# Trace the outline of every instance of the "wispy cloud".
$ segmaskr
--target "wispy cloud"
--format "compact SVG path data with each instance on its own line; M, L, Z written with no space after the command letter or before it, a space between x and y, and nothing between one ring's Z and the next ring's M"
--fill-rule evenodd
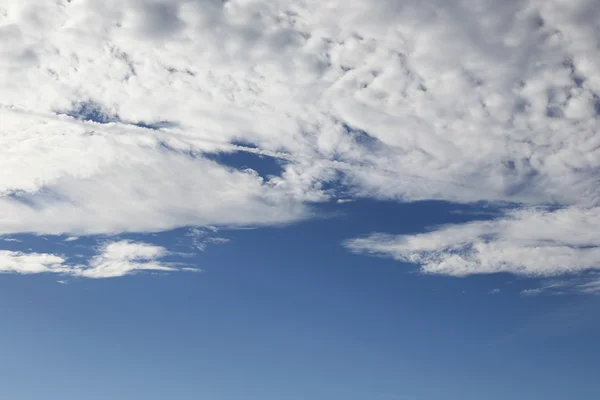
M584 209L572 207L553 211L542 209L519 210L510 212L505 217L489 221L477 221L463 224L442 226L425 233L410 235L392 235L376 234L346 241L345 245L354 252L389 257L408 263L419 264L423 273L457 276L464 276L476 274L509 273L526 276L545 277L579 273L592 270L600 269L600 238L597 234L597 227L600 222L600 208ZM527 290L523 294L539 294L550 287ZM595 290L592 284L588 291Z
M583 209L574 207L552 211L541 209L519 210L510 212L505 217L489 221L477 221L463 224L442 226L425 233L410 235L395 235L373 234L366 237L349 240L344 244L352 251L394 258L400 261L421 265L421 270L426 273L460 276L506 272L526 276L554 276L591 270L600 269L600 237L597 232L600 221L600 208Z
M143 271L162 271L167 272L178 271L197 272L201 270L189 266L180 268L171 263L160 261L170 253L163 247L140 242L123 240L115 242L106 243L97 249L97 254L90 259L85 265L71 263L64 256L45 253L28 253L8 251L0 251L0 273L34 274L45 273L54 273L73 277L96 278L114 278L137 273ZM60 280L59 283L66 283L66 280Z
M559 279L547 279L541 282L538 287L531 288L521 291L522 294L527 295L536 295L543 294L556 295L573 294L596 295L600 295L600 273L593 271L593 272L570 276L562 277Z
M143 243L127 241L120 241L107 244L101 247L98 254L91 259L86 267L82 268L74 268L71 273L76 276L80 276L90 278L107 278L118 277L134 273L140 271L175 271L178 269L160 262L159 260L168 254L167 250L162 247Z
M10 242L17 243L23 242L21 240L14 238L10 238L0 237L0 240L2 240L6 242Z
M225 244L231 241L230 239L225 237L215 236L219 230L213 226L207 226L209 227L200 228L196 227L189 230L186 234L187 237L189 237L192 243L192 247L198 250L204 251L209 244Z

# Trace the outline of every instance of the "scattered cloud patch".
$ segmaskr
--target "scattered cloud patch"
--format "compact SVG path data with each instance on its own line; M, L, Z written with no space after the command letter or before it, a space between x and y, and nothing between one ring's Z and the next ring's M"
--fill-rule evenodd
M65 264L65 259L61 256L52 254L36 253L27 253L12 251L0 250L0 273L34 274L43 273L67 273L71 270Z
M90 278L110 278L133 274L140 271L177 271L177 269L159 261L168 254L167 250L163 247L142 243L123 240L123 241L109 243L103 246L99 250L99 254L93 257L88 263L87 268L75 268L72 273L74 276L78 276Z
M592 272L571 276L566 276L559 279L549 279L545 280L537 287L523 290L521 293L527 295L537 295L541 294L556 295L574 294L587 295L600 295L600 273L593 271Z
M204 270L197 268L187 267L183 267L185 268L181 268L181 271L192 272L199 273L204 272Z
M509 273L527 276L554 276L591 270L600 269L600 237L598 233L600 208L583 209L576 206L557 210L535 209L521 209L507 213L505 217L489 221L477 221L463 224L438 227L430 232L411 235L396 235L375 234L350 240L344 243L351 251L389 257L408 263L420 264L423 273L457 276L464 276L476 274Z
M72 264L65 256L45 253L30 253L0 250L0 273L34 274L47 273L54 273L66 276L100 279L120 277L144 271L154 271L171 272L175 271L198 272L202 270L191 267L178 267L173 263L160 261L170 253L163 247L141 242L123 240L106 243L97 249L97 254L90 259L85 265L79 264ZM58 283L66 284L68 280L59 280Z
M213 226L206 226L208 227L200 228L196 227L191 229L186 233L186 237L188 237L191 241L192 248L202 251L206 250L207 246L210 244L214 244L216 245L229 243L230 239L225 237L215 236L219 230Z
M535 296L540 294L544 291L543 290L542 288L536 288L532 289L525 289L521 291L521 294L528 296Z

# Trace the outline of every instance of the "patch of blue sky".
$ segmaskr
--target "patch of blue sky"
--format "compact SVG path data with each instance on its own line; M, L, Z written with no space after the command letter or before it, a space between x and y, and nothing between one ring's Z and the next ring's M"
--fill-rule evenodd
M63 249L66 255L92 256L90 249L107 240L127 239L159 245L179 254L170 259L204 269L204 274L170 273L145 273L111 280L74 279L61 286L56 275L4 276L0 283L0 318L13 328L0 333L0 340L11 343L10 358L20 360L9 369L0 367L6 382L2 393L20 393L22 398L34 398L35 391L22 378L26 371L39 375L38 384L67 399L89 392L88 399L140 397L151 400L164 398L259 399L263 400L319 398L337 399L501 399L535 395L551 399L567 398L574 383L580 393L593 398L595 356L600 347L596 340L572 340L600 333L600 323L593 316L598 304L593 298L573 296L524 296L520 293L534 282L507 275L476 276L461 278L421 275L417 267L387 259L356 256L339 245L342 241L373 230L400 234L425 231L428 226L493 218L498 209L487 205L461 205L437 202L402 204L361 200L347 203L318 205L325 216L282 228L226 230L217 233L232 240L224 246L209 246L205 252L194 251L186 228L160 233L86 237L68 241L66 236L11 235L22 242L6 242L10 248L43 252ZM77 370L77 384L67 384L59 370ZM55 368L48 370L27 360L38 360L41 353ZM100 385L93 376L110 377L112 385ZM584 310L575 315L562 309Z
M265 178L273 176L280 176L283 171L283 165L284 161L274 157L263 155L241 150L242 151L212 153L207 153L203 155L204 157L215 161L222 165L238 170L251 169L255 171L261 176Z
M82 121L89 121L104 124L119 122L124 124L131 125L147 129L156 130L179 127L178 123L174 121L163 120L151 121L131 121L123 119L116 113L109 110L101 104L91 100L75 103L70 109L58 111L57 114L63 114Z

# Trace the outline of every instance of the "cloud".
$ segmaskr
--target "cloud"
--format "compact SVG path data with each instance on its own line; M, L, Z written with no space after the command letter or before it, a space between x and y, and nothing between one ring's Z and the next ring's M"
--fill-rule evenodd
M159 260L170 254L164 247L141 242L136 242L125 240L115 242L110 242L103 245L98 249L98 253L89 260L86 265L73 265L63 256L45 253L28 253L0 250L0 273L36 274L43 273L54 273L67 276L90 278L111 278L134 274L141 271L155 271L170 272L175 271L198 272L198 268L188 267L181 268ZM58 283L66 283L66 280L59 280Z
M505 217L490 221L479 221L456 225L450 225L439 227L429 232L411 235L395 235L374 234L366 237L349 240L344 244L352 251L390 257L404 262L420 264L423 273L463 276L475 274L510 273L526 276L554 276L570 273L577 273L588 270L600 269L600 237L597 232L600 221L600 208L584 209L572 207L553 211L538 209L517 210L510 213Z
M0 188L6 195L0 198L0 233L29 232L57 234L64 233L84 234L165 230L180 226L216 224L231 225L274 224L290 222L305 216L308 212L304 205L280 185L266 181L254 172L232 170L207 159L187 155L183 151L164 147L158 140L147 137L143 129L136 133L86 133L78 125L68 126L76 132L53 127L50 123L36 133L47 138L35 148L28 148L0 161L11 173L5 182L0 182ZM30 158L25 155L34 152L40 155Z
M225 244L231 241L229 238L214 236L218 231L218 228L212 226L208 226L204 228L192 228L186 233L186 237L189 237L191 241L192 247L198 250L202 251L206 250L207 246L210 244Z
M58 255L39 253L25 253L13 251L0 250L0 273L36 274L41 273L67 273L69 269L64 265L65 259Z
M596 271L591 271L591 272L557 278L544 279L537 287L522 290L521 293L525 295L536 295L543 294L558 295L571 294L594 295L600 294L600 274Z
M534 289L526 289L521 291L521 294L528 296L535 296L543 292L544 289L540 288L536 288Z
M107 244L101 248L99 254L93 257L85 268L75 268L72 273L74 276L78 276L90 278L108 278L119 277L141 271L176 271L178 269L157 261L168 254L165 248L144 243L127 241L123 240L124 241L114 242Z
M594 268L597 257L596 243L580 248L558 233L548 245L541 230L521 243L519 231L506 227L551 223L553 216L568 215L578 237L595 235L595 228L577 215L597 216L600 196L600 56L599 52L600 11L595 1L521 0L464 2L459 0L403 1L345 1L231 0L11 1L0 8L0 83L1 99L0 180L0 235L24 232L71 235L160 231L186 226L255 226L291 223L314 215L311 204L341 197L350 200L362 197L408 201L433 199L457 202L508 201L524 208L487 225L448 226L426 236L396 238L385 236L362 239L354 247L420 262L428 272L458 275L501 271L532 275L548 275ZM273 178L219 164L210 157L216 153L246 151L280 159L283 173ZM546 203L564 209L556 214L530 210ZM423 239L437 243L422 247Z

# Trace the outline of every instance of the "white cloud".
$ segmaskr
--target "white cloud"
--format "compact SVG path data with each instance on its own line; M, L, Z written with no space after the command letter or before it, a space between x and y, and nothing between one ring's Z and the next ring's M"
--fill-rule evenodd
M134 274L141 271L159 271L170 272L174 271L197 272L202 271L197 268L191 267L177 267L170 263L165 263L160 260L170 253L163 247L140 242L122 240L120 241L106 243L98 249L98 254L91 258L86 265L72 265L67 259L60 255L44 253L28 253L0 250L0 273L36 274L43 273L54 273L69 276L91 278L111 278ZM59 280L58 283L66 283L66 280Z
M5 180L0 182L0 191L6 194L0 198L0 233L25 232L48 233L106 233L130 231L158 231L185 225L223 224L228 225L274 224L293 221L306 215L307 211L299 199L280 185L265 181L257 174L229 169L207 159L191 157L178 150L165 149L151 131L140 129L122 132L105 128L103 132L89 132L89 125L62 124L63 117L32 128L34 136L31 141L23 139L22 134L16 134L11 143L9 134L3 139L15 147L14 156L2 158L0 162L4 171L10 171ZM16 115L16 120L26 123L24 116Z
M53 2L8 0L0 8L0 171L0 233L80 234L157 231L183 226L234 226L284 224L311 216L310 203L339 197L324 183L342 182L344 198L366 197L404 201L435 199L461 202L510 201L529 207L550 203L567 208L555 214L524 210L488 225L474 224L443 229L432 235L374 240L371 247L400 248L432 272L457 274L503 271L534 275L562 273L596 267L597 249L572 246L566 235L554 237L555 245L539 245L546 234L539 229L522 242L518 227L531 230L538 222L563 226L551 216L569 215L571 228L579 237L596 235L595 228L577 215L597 216L600 196L600 138L600 55L599 51L600 11L596 0L419 1L315 0L144 0ZM247 151L279 157L284 165L281 177L264 178L255 173L233 169L206 158L207 153L238 151L240 146ZM486 238L498 230L502 239ZM459 243L450 235L464 235Z
M54 273L62 273L66 272L70 269L64 265L65 259L58 255L39 253L25 253L13 251L0 250L0 273L34 274L51 272Z
M182 270L180 271L192 272L199 273L203 272L203 270L198 268L189 267L185 267L180 269Z
M127 241L123 240L124 241L114 242L107 244L101 248L99 254L92 258L89 262L87 267L83 268L74 268L72 275L90 278L106 278L119 277L141 271L177 271L177 269L159 261L159 259L169 254L166 249L162 247L144 243Z
M555 211L549 211L540 209L520 210L509 213L506 217L490 221L477 221L464 224L443 226L429 232L411 235L390 235L376 234L347 241L346 246L353 251L391 257L404 262L420 264L422 271L426 273L459 276L505 272L528 276L552 276L595 269L600 269L600 237L598 230L600 223L600 208L584 209L572 207Z

